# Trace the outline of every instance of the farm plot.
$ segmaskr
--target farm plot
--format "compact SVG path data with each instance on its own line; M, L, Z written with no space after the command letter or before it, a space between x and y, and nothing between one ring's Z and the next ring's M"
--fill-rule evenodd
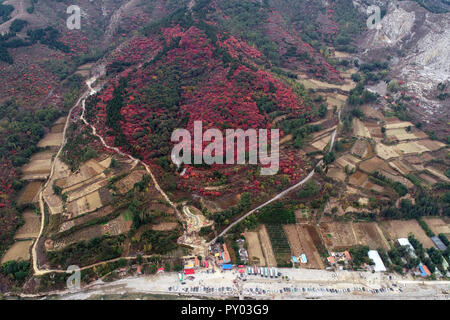
M371 136L370 132L362 121L357 118L353 118L352 124L353 126L353 132L355 136L365 138L371 138Z
M327 175L329 177L333 179L334 180L344 182L346 178L346 175L344 171L340 168L329 168Z
M132 188L133 188L134 184L142 180L143 175L146 174L146 170L136 170L131 173L122 179L116 182L116 186L119 193L123 194L130 190Z
M382 143L377 143L375 147L375 151L378 156L383 159L386 160L393 158L397 158L401 155L401 151L397 151L397 146L389 146Z
M375 139L376 140L381 140L383 137L383 133L382 133L380 125L375 122L369 121L364 122L364 123L367 129L369 130L371 137Z
M245 237L248 244L248 252L251 264L257 264L261 266L266 266L265 258L264 257L260 243L258 235L258 232L251 232L247 231L249 232L245 232Z
M432 167L426 167L425 169L434 176L446 182L450 182L450 179L446 177L444 173L440 171L439 170Z
M310 144L312 145L312 146L318 150L324 150L324 149L329 143L331 139L331 135L329 135L316 141Z
M356 169L356 166L361 160L349 154L346 154L340 157L336 160L336 164L340 166L343 169L345 169L347 165L350 170Z
M264 224L259 230L258 233L261 245L262 250L268 267L276 267L277 265L277 261L278 261L275 257L271 242L271 238L269 238L269 235L268 230ZM273 227L283 228L280 226L271 226L268 228ZM276 243L278 249L279 244L278 240ZM278 255L278 251L277 254L277 258L279 258Z
M262 248L266 247L268 252L269 256L266 256L268 266L275 264L279 266L285 266L290 264L291 258L291 250L285 233L281 225L266 225L264 229L265 230L265 235L260 232L260 238L262 234L264 238L261 238ZM276 254L274 260L273 256L274 251ZM269 248L274 249L270 252ZM271 253L272 257L269 257Z
M376 222L361 222L352 224L353 229L359 244L368 246L370 249L374 249L383 248L387 250L390 248L388 243L384 237L383 233L379 228Z
M364 173L361 171L356 171L355 173L351 175L349 179L349 183L355 186L359 187L368 179L368 175Z
M417 141L417 144L424 147L428 151L435 151L440 149L446 146L447 145L439 141L427 139L423 139L425 140L421 140Z
M437 235L441 233L445 234L448 238L450 235L450 223L445 221L446 218L430 217L423 217L424 220L428 225L433 232Z
M16 239L26 239L35 238L38 236L40 228L40 216L30 210L28 210L23 212L22 216L25 221L25 224L18 229L14 237Z
M30 158L30 162L22 166L21 170L23 174L22 180L31 180L46 179L49 174L51 169L51 165L52 157L55 153L52 151L42 151L44 152L39 152L35 154Z
M152 227L151 229L155 231L168 231L172 230L176 228L178 224L177 222L162 222L164 223L155 224L157 225L152 225Z
M19 205L27 203L32 203L37 202L36 196L39 191L41 186L41 182L35 181L33 181L28 183L21 193L17 201Z
M360 186L365 189L374 191L380 193L384 192L385 188L376 184L375 184L368 180L367 180Z
M116 218L115 219L108 222L107 224L103 225L103 234L105 234L113 236L119 235L125 233L129 231L133 222L133 221L128 219L127 216L125 216L121 214Z
M30 248L33 244L33 240L28 240L24 241L16 241L8 250L4 255L1 262L2 264L8 261L14 260L18 261L20 260L24 261L28 261L30 258Z
M357 140L353 146L351 150L351 153L361 158L363 158L367 155L368 151L368 145L367 141L361 140Z
M427 236L422 228L418 223L417 220L387 220L379 223L379 224L385 235L388 241L389 240L395 241L399 238L403 238L407 237L411 233L423 244L425 248L435 247L430 238Z
M395 129L405 128L410 127L414 127L414 124L410 123L412 122L402 121L395 121L393 122L389 122L385 125L386 129L386 130Z
M372 173L381 169L385 166L385 161L377 157L374 157L372 158L361 162L359 168L363 171L368 173Z
M323 269L324 267L322 260L307 230L304 226L300 224L294 225L284 225L283 228L285 232L289 242L291 249L291 253L295 256L299 256L304 253L307 257L308 263L299 265L302 267L314 269Z
M419 154L430 151L426 145L420 141L412 141L410 142L400 143L394 146L395 151L399 154L408 154L417 153Z
M392 168L396 170L403 175L407 176L410 172L414 171L408 164L403 161L398 159L399 160L396 160L389 162L389 164Z
M336 251L348 249L348 248L358 244L358 240L357 239L351 223L337 222L333 222L329 223L322 223L319 229L321 233L327 247L331 249Z
M407 132L405 128L397 128L399 129L394 129L386 130L386 134L388 138L395 139L401 141L408 140L412 140L417 139L417 136L413 133Z
M102 203L99 192L96 191L89 194L67 204L67 210L71 219L78 216L95 210L102 207Z
M41 148L50 147L58 147L61 145L63 137L63 133L62 132L56 133L49 132L49 133L45 135L43 139L41 139L38 143L38 147L43 147Z
M365 105L361 108L363 112L367 117L377 119L383 120L384 119L384 115L379 111L369 106Z

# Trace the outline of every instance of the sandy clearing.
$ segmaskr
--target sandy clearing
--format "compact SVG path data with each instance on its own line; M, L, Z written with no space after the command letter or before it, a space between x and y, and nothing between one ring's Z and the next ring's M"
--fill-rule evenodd
M22 215L25 221L25 224L18 229L14 237L16 239L23 239L36 238L39 232L40 226L40 216L30 210L26 210Z
M385 126L387 130L392 129L406 128L410 126L413 127L415 126L411 122L403 121L397 121L399 122L395 122L387 123Z
M17 201L18 204L33 203L37 202L38 201L37 196L38 193L42 184L41 182L37 181L30 181L26 186L21 193Z
M259 232L249 232L249 231L245 233L245 237L248 244L248 248L249 258L252 264L257 264L261 266L265 266L266 264L265 260L259 240L258 233Z
M353 127L353 131L354 135L360 137L365 138L369 138L370 140L371 136L370 132L367 128L362 121L355 117L352 122Z
M4 255L1 262L2 264L8 261L14 260L19 261L17 260L28 261L30 258L30 248L33 243L33 240L27 240L25 241L16 241L8 250Z
M277 264L273 249L270 240L270 239L266 228L264 224L259 230L258 233L261 245L262 250L268 267L277 267Z
M418 223L417 220L387 220L379 223L380 226L388 240L396 241L398 238L402 238L407 237L411 233L423 244L425 248L435 247L430 238L426 235L424 231Z
M340 168L329 168L327 175L329 177L333 179L338 181L345 182L346 176L345 172Z
M433 232L437 235L441 233L446 234L448 238L449 235L450 237L450 223L444 221L444 218L436 217L423 217L424 220L428 225Z

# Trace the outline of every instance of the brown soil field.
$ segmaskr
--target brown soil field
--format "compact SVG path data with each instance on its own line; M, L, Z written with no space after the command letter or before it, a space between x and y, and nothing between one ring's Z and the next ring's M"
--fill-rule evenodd
M311 142L311 146L317 149L318 150L325 150L323 149L327 146L331 139L331 135L328 135L316 141L312 143Z
M367 180L368 176L368 175L360 171L357 171L349 177L349 183L353 185L358 187L360 186Z
M46 179L50 172L51 166L51 162L52 156L56 153L53 151L48 150L48 151L39 152L30 157L30 162L22 166L21 170L23 174L22 180Z
M394 146L395 151L399 154L405 154L418 153L418 154L426 152L427 152L434 149L428 149L427 143L423 142L428 140L424 140L422 141L414 141L402 143L400 143ZM440 148L436 148L435 150L439 149Z
M399 160L395 160L390 162L389 161L389 165L403 175L407 175L411 172L414 171L405 161Z
M71 244L81 241L87 241L91 239L96 237L100 237L104 234L104 230L103 225L96 225L76 231L66 236L54 241L53 246L53 250L59 250Z
M445 174L441 171L435 168L431 167L428 166L427 168L426 166L426 170L434 176L446 182L450 182L450 179L445 176Z
M348 164L350 170L351 168L352 170L356 168L356 164L360 162L361 160L349 154L346 154L340 157L336 160L336 164L340 166L341 168L345 170L345 168Z
M40 229L40 223L41 217L30 210L26 210L28 211L23 212L23 217L25 221L25 224L18 229L14 237L16 239L26 239L35 238L38 236Z
M330 168L328 171L327 176L335 180L339 181L344 182L346 178L346 175L344 171L340 168Z
M435 158L430 154L428 153L425 153L421 155L417 155L405 156L403 159L412 164L422 164Z
M159 231L169 231L174 229L177 227L177 223L175 222L163 222L165 223L161 223L152 226L152 230Z
M424 246L426 248L434 247L434 245L430 238L426 235L424 231L421 227L416 220L387 220L379 223L379 224L385 235L388 241L389 240L395 241L399 238L407 238L410 233L414 234L414 235Z
M361 186L362 188L375 191L379 193L381 193L385 191L384 187L378 185L371 182L372 181L366 180Z
M374 249L383 248L387 250L390 248L388 243L384 237L383 233L379 228L376 222L359 222L352 225L359 243L360 244L368 246L370 249Z
M305 264L300 264L300 267L315 269L323 269L324 267L323 263L317 250L308 232L304 226L305 225L298 224L294 225L284 225L283 228L285 232L289 242L291 249L292 255L299 256L304 253L307 257L308 262Z
M405 128L399 128L397 129L392 129L386 130L386 133L387 137L395 139L399 141L410 140L418 139L417 138L417 137L414 133L408 132L407 132Z
M450 221L445 222L445 218L433 217L423 217L424 220L428 225L433 232L437 235L441 233L445 234L448 238L450 235Z
M39 147L44 147L42 148L49 147L58 147L61 145L63 137L63 133L62 132L58 133L53 133L51 132L44 136L44 138L39 141L38 146Z
M266 266L265 258L264 257L260 243L258 235L258 232L246 232L245 235L246 240L248 244L248 251L250 262L253 264L257 264L261 266ZM258 259L254 259L255 256Z
M350 247L358 244L355 233L352 227L352 223L338 222L332 222L330 223L322 223L319 228L323 238L327 247L335 251L344 250Z
M132 221L132 220L128 221L127 222L123 216L124 215L119 215L118 217L113 220L109 221L107 224L103 225L103 234L108 234L112 236L120 235L129 231L133 222Z
M366 127L369 131L372 138L377 138L382 139L383 137L383 133L381 132L381 128L379 124L375 122L369 121L365 121L364 123Z
M134 184L142 180L143 175L146 174L146 170L136 170L131 173L122 179L115 183L119 193L123 194L130 190L132 188L133 188Z
M387 126L385 126L387 130L394 129L403 128L410 127L408 126L415 127L413 126L415 125L410 122L404 121L393 121L395 122L390 122L385 125Z
M378 119L382 120L384 119L384 115L379 111L375 109L372 107L366 105L361 108L365 115L370 118Z
M64 129L65 125L66 124L62 123L60 124L56 124L51 127L50 132L53 133L62 133Z
M438 180L431 176L427 174L423 173L422 173L418 175L420 179L421 179L427 183L427 184L431 186L437 183L438 181Z
M377 157L373 157L373 158L360 162L359 168L363 171L368 173L372 173L376 171L378 171L382 169L389 168L389 167L385 162L385 161Z
M304 227L307 231L314 245L320 254L320 248L326 249L325 248L324 244L320 236L319 232L315 226L309 225L304 225Z
M21 191L20 195L17 201L18 204L33 203L37 201L36 197L39 191L41 186L41 182L36 181L32 181L27 184L25 188Z
M357 118L354 118L352 122L353 128L353 132L354 136L366 138L371 138L371 136L370 132L363 122Z
M261 245L262 250L268 267L276 267L277 265L276 259L273 250L267 230L264 224L259 230L258 233Z
M427 139L425 139L417 142L419 145L424 146L427 150L434 151L438 150L446 146L445 144L439 141Z
M26 241L16 241L8 250L4 255L2 258L1 262L2 264L8 261L14 260L19 261L19 260L24 261L28 261L30 258L30 248L33 244L33 240L28 240Z
M352 153L361 158L363 158L367 155L368 149L368 145L367 141L361 140L357 140L353 146L351 150Z
M397 146L389 146L385 145L382 143L377 143L375 147L375 150L378 156L383 159L386 160L390 159L391 158L398 158L402 154L399 150L397 153Z

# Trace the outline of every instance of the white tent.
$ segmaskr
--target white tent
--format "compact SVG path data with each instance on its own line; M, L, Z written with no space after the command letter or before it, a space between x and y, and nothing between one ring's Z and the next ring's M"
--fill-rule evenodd
M386 269L382 260L377 250L370 250L368 253L369 258L374 261L375 264L374 269L377 272L385 272L386 270Z

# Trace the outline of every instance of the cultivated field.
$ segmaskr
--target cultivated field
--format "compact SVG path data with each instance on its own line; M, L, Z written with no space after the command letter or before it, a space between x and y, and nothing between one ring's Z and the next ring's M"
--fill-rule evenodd
M26 186L21 192L17 202L20 206L20 204L32 203L37 202L37 201L36 197L41 186L41 182L37 181L30 181Z
M40 227L40 216L30 210L26 210L22 215L25 221L25 224L18 229L14 237L16 239L28 239L37 237L39 233Z
M319 229L325 242L326 246L330 249L337 251L346 249L350 247L358 244L355 233L352 227L351 223L339 222L333 222L329 223L322 223Z
M365 138L371 138L371 136L370 132L367 127L366 127L362 121L355 117L353 120L352 124L353 126L353 130L354 136Z
M430 238L426 235L424 231L421 227L416 220L389 220L380 222L380 226L388 240L396 241L399 238L406 238L411 233L423 244L425 248L434 247L434 245Z
M251 232L249 231L245 233L245 237L248 244L248 252L251 263L260 265L261 266L266 266L265 258L264 257L260 243L258 235L258 232Z
M25 241L16 241L9 249L4 255L1 262L2 264L8 261L14 260L19 261L17 260L28 261L30 258L30 248L33 244L33 240L27 240Z
M448 218L430 217L425 217L423 218L433 232L437 235L441 233L445 234L448 237L450 237L450 222ZM448 221L446 223L445 219L446 220Z
M276 267L277 265L277 260L276 260L270 239L265 225L259 229L258 233L261 245L262 250L268 267Z
M315 269L323 269L324 265L316 248L310 236L308 231L303 224L297 224L295 225L284 225L283 227L288 239L291 249L292 255L299 256L304 253L307 257L308 262L305 264L300 264L300 267Z
M339 181L344 182L346 178L346 175L344 171L340 168L329 168L327 175L329 177L335 180Z

